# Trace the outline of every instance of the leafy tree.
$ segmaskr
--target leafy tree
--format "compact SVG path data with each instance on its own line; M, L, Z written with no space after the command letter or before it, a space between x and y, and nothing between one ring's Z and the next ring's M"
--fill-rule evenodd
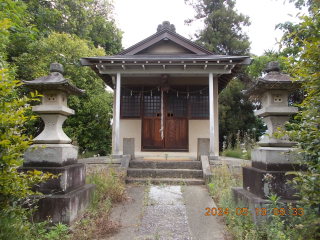
M252 103L249 99L249 96L245 94L241 91L247 87L239 80L235 77L228 85L219 95L219 141L221 145L224 140L224 136L226 136L230 139L232 143L233 148L237 138L237 134L239 130L242 132L242 136L248 129L252 131L254 127L256 130L256 138L260 137L266 129L262 121L253 114L254 107Z
M78 144L80 152L86 150L95 151L101 151L100 154L106 154L110 152L111 144L111 134L110 119L112 116L112 93L106 92L104 82L89 68L82 68L76 61L84 56L97 56L105 54L103 48L95 48L90 41L84 41L75 36L71 36L67 34L52 33L47 37L45 37L29 45L28 52L23 54L16 59L16 63L19 68L19 74L27 80L32 80L49 74L49 67L50 63L57 62L63 64L65 72L64 77L70 80L73 84L82 89L86 89L86 93L80 96L70 96L68 99L68 106L75 110L75 115L69 117L64 125L64 129L67 135L74 140L74 144Z
M28 231L30 226L27 220L29 211L22 206L30 202L30 196L35 194L31 189L33 185L46 180L52 176L52 174L45 174L36 170L26 173L18 172L18 167L20 167L23 161L23 153L29 147L32 142L32 136L28 136L22 133L25 128L25 124L29 119L25 114L26 110L30 108L29 101L40 101L36 98L41 96L37 94L31 93L31 97L24 96L20 98L17 93L17 89L21 84L18 80L14 80L14 69L7 69L6 54L3 50L10 39L10 33L7 29L10 27L9 20L0 21L0 37L2 40L0 54L2 61L0 67L0 159L0 239L24 239ZM35 119L35 116L31 116L30 119Z
M4 19L10 19L10 25L9 30L7 34L9 37L10 41L6 42L6 44L1 40L2 48L5 47L4 51L6 52L8 58L7 60L11 62L11 58L18 56L22 53L26 51L27 44L32 42L36 40L37 34L37 29L30 23L30 19L32 19L31 15L27 12L27 6L24 2L20 1L6 0L0 0L0 21L4 21Z
M195 20L204 19L205 28L203 30L199 30L195 35L196 39L196 43L217 54L228 55L244 55L249 53L250 47L250 43L247 34L242 31L242 26L250 26L249 17L237 12L235 9L235 0L199 0L193 1L189 0L185 0L185 3L190 5L195 9L196 13L194 19L189 19L185 20L185 24L190 24Z
M290 31L286 31L281 44L288 49L300 49L296 54L292 54L286 58L286 63L288 68L288 72L297 80L301 81L304 88L305 97L303 101L299 106L301 110L296 117L297 123L287 124L291 131L280 131L278 135L288 134L292 140L298 142L298 147L300 147L303 158L302 164L306 164L307 172L291 172L295 175L293 182L296 188L300 190L301 201L309 205L320 204L320 113L320 78L319 74L320 70L320 24L320 4L319 0L311 0L307 1L301 0L292 0L289 2L294 2L298 7L302 5L308 6L309 14L300 16L301 23L297 28ZM317 218L315 225L318 226L320 222Z
M263 76L264 71L266 64L272 61L276 61L279 62L280 67L280 71L286 68L283 58L283 53L281 52L277 52L273 50L265 50L263 54L261 56L257 56L255 55L251 56L254 60L251 65L248 66L245 71L251 79L251 83L255 82L258 78Z
M121 44L122 36L122 32L117 27L113 18L113 14L114 8L110 1L106 0L57 0L53 1L41 0L21 0L28 5L27 11L32 15L32 22L38 29L42 36L47 36L52 32L75 34L82 39L92 40L96 47L100 46L105 49L106 54L115 54L123 49Z

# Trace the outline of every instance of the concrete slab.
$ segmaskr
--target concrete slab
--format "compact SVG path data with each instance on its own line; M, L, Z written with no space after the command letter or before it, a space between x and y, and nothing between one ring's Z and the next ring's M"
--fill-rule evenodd
M109 164L113 163L116 164L120 164L121 162L121 160L119 159L111 159L108 157L104 156L102 157L96 157L88 158L78 159L78 163L95 164Z
M145 191L147 187L126 185L130 200L126 203L118 206L114 208L111 215L111 219L116 220L120 220L122 227L119 233L113 236L107 236L99 239L106 239L119 240L126 239L131 240L144 239L186 239L199 240L229 239L225 229L225 225L220 216L205 216L206 208L211 208L216 207L205 186L150 186L149 194ZM144 200L147 195L148 197L147 201Z
M138 239L176 239L187 240L191 239L191 235L187 217L185 207L184 205L155 205L153 206L147 206L143 217Z
M127 202L123 204L118 205L112 209L111 219L115 220L119 220L122 226L117 234L113 236L107 236L101 239L117 240L130 239L136 239L141 223L143 204L143 200L145 196L146 192L145 191L146 187L142 186L136 186L134 187L127 184L126 188L129 198Z
M152 186L150 189L148 200L148 205L184 205L183 200L183 198L181 192L181 187L179 186L174 186L158 187Z
M206 216L206 208L218 208L210 196L209 192L205 186L184 186L183 197L185 199L185 203L189 225L190 227L192 238L194 240L204 240L227 239L227 233L225 230L225 225L223 221L223 216Z

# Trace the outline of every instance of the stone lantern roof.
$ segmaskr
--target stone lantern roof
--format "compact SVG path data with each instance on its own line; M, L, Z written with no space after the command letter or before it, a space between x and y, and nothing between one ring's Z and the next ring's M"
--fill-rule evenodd
M69 95L79 95L84 94L85 90L80 89L73 85L69 80L64 78L62 74L64 73L63 67L61 64L57 63L53 63L51 64L50 65L50 74L31 81L27 81L23 80L21 81L30 88L32 89L39 90L60 90L64 91Z
M291 77L287 75L283 74L280 73L279 63L277 62L271 62L266 65L265 72L268 72L267 73L263 78L259 78L255 84L251 86L248 90L245 91L245 94L252 95L261 95L267 90L280 90L293 91L300 88L301 86L301 82L297 81L293 82Z

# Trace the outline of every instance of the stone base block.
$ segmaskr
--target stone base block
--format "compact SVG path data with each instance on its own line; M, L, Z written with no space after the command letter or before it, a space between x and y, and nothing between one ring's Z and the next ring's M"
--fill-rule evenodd
M131 157L131 159L135 159L135 139L133 138L123 138L123 155L130 155Z
M209 155L209 160L220 160L220 157L215 155Z
M293 175L285 175L286 171L267 171L251 167L243 167L243 189L249 189L251 193L263 199L267 199L267 197L271 192L271 188L270 190L267 182L263 181L264 175L268 173L272 174L273 178L271 184L274 193L281 197L282 199L295 200L299 198L292 195L297 194L297 190L295 190L291 184L286 184L287 180L292 180Z
M74 146L70 144L34 144L25 152L24 157L24 162L23 166L26 167L62 167L78 163L77 162L78 154L78 147Z
M239 204L241 203L245 206L237 206L240 208L247 207L248 209L248 214L252 217L252 221L257 224L261 224L263 221L267 222L271 220L271 215L269 214L273 214L272 208L270 213L270 201L256 196L250 192L240 187L238 188L232 188L232 192L236 203ZM289 214L287 204L292 204L293 208L297 204L297 200L280 199L282 200L278 201L285 204L282 207L286 209L286 213L288 212ZM267 208L267 213L264 217L261 213L264 213L264 209L262 208Z
M281 139L270 138L267 136L265 136L262 140L258 142L258 145L264 147L285 147L289 148L294 147L298 143L287 140Z
M45 182L33 187L33 190L40 192L44 194L65 194L85 185L86 168L85 164L75 164L70 166L62 167L22 167L18 170L24 172L36 170L41 171L45 173L47 172L51 173L55 175L61 175L57 178L51 179Z
M271 147L259 147L259 148L251 150L252 167L268 171L283 171L300 170L301 168L300 164L296 164L300 157L300 155L297 155L294 148Z
M90 206L93 198L94 191L96 187L95 185L87 184L67 194L61 194L46 196L44 198L40 198L37 204L38 208L35 212L33 217L34 221L39 222L43 221L48 220L48 216L51 220L52 218L52 223L58 223L60 222L71 226L82 217L86 209L86 208ZM39 199L39 196L34 197Z
M111 158L114 159L121 159L122 157L122 155L118 154L115 154L111 155Z
M201 156L201 155L208 156L209 156L210 148L210 139L208 138L198 138L197 156L197 159L200 160Z
M206 183L210 182L212 180L212 176L211 167L209 161L208 156L201 156L201 161L203 173L203 177Z

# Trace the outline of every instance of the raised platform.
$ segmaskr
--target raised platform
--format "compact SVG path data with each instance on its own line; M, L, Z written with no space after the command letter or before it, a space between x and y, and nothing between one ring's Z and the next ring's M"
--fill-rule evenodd
M251 167L243 167L243 188L245 189L249 188L251 193L255 194L258 198L266 199L270 195L271 191L267 182L263 181L264 175L268 174L266 173L272 174L273 178L271 184L272 189L275 194L283 199L293 200L297 200L298 198L294 196L297 192L297 190L293 188L292 184L286 184L287 181L292 180L293 175L285 175L287 171L267 171Z
M65 194L85 185L86 167L84 163L80 163L62 167L23 167L19 168L19 171L27 172L28 171L33 171L33 169L46 173L48 172L54 175L59 175L59 178L50 179L45 182L40 184L33 187L33 190L40 192L44 194Z
M46 195L42 196L37 204L38 208L34 213L33 218L34 221L39 222L45 221L49 219L52 220L52 223L58 223L60 222L71 226L82 217L87 207L91 205L94 192L96 186L91 184L87 184L79 188L66 194L62 194ZM39 196L34 196L35 198L39 198Z
M248 206L248 212L251 217L252 215L252 221L258 224L262 223L262 220L266 222L271 220L270 216L272 216L273 212L273 210L271 206L271 201L269 200L258 197L249 191L239 187L235 188L232 188L232 193L237 204L240 200L247 208ZM288 213L287 204L292 204L294 207L297 202L296 200L280 199L279 202L284 204L282 207L286 209L286 213L287 211ZM265 209L262 208L266 208L267 212L267 213L264 217L261 213L261 211Z

